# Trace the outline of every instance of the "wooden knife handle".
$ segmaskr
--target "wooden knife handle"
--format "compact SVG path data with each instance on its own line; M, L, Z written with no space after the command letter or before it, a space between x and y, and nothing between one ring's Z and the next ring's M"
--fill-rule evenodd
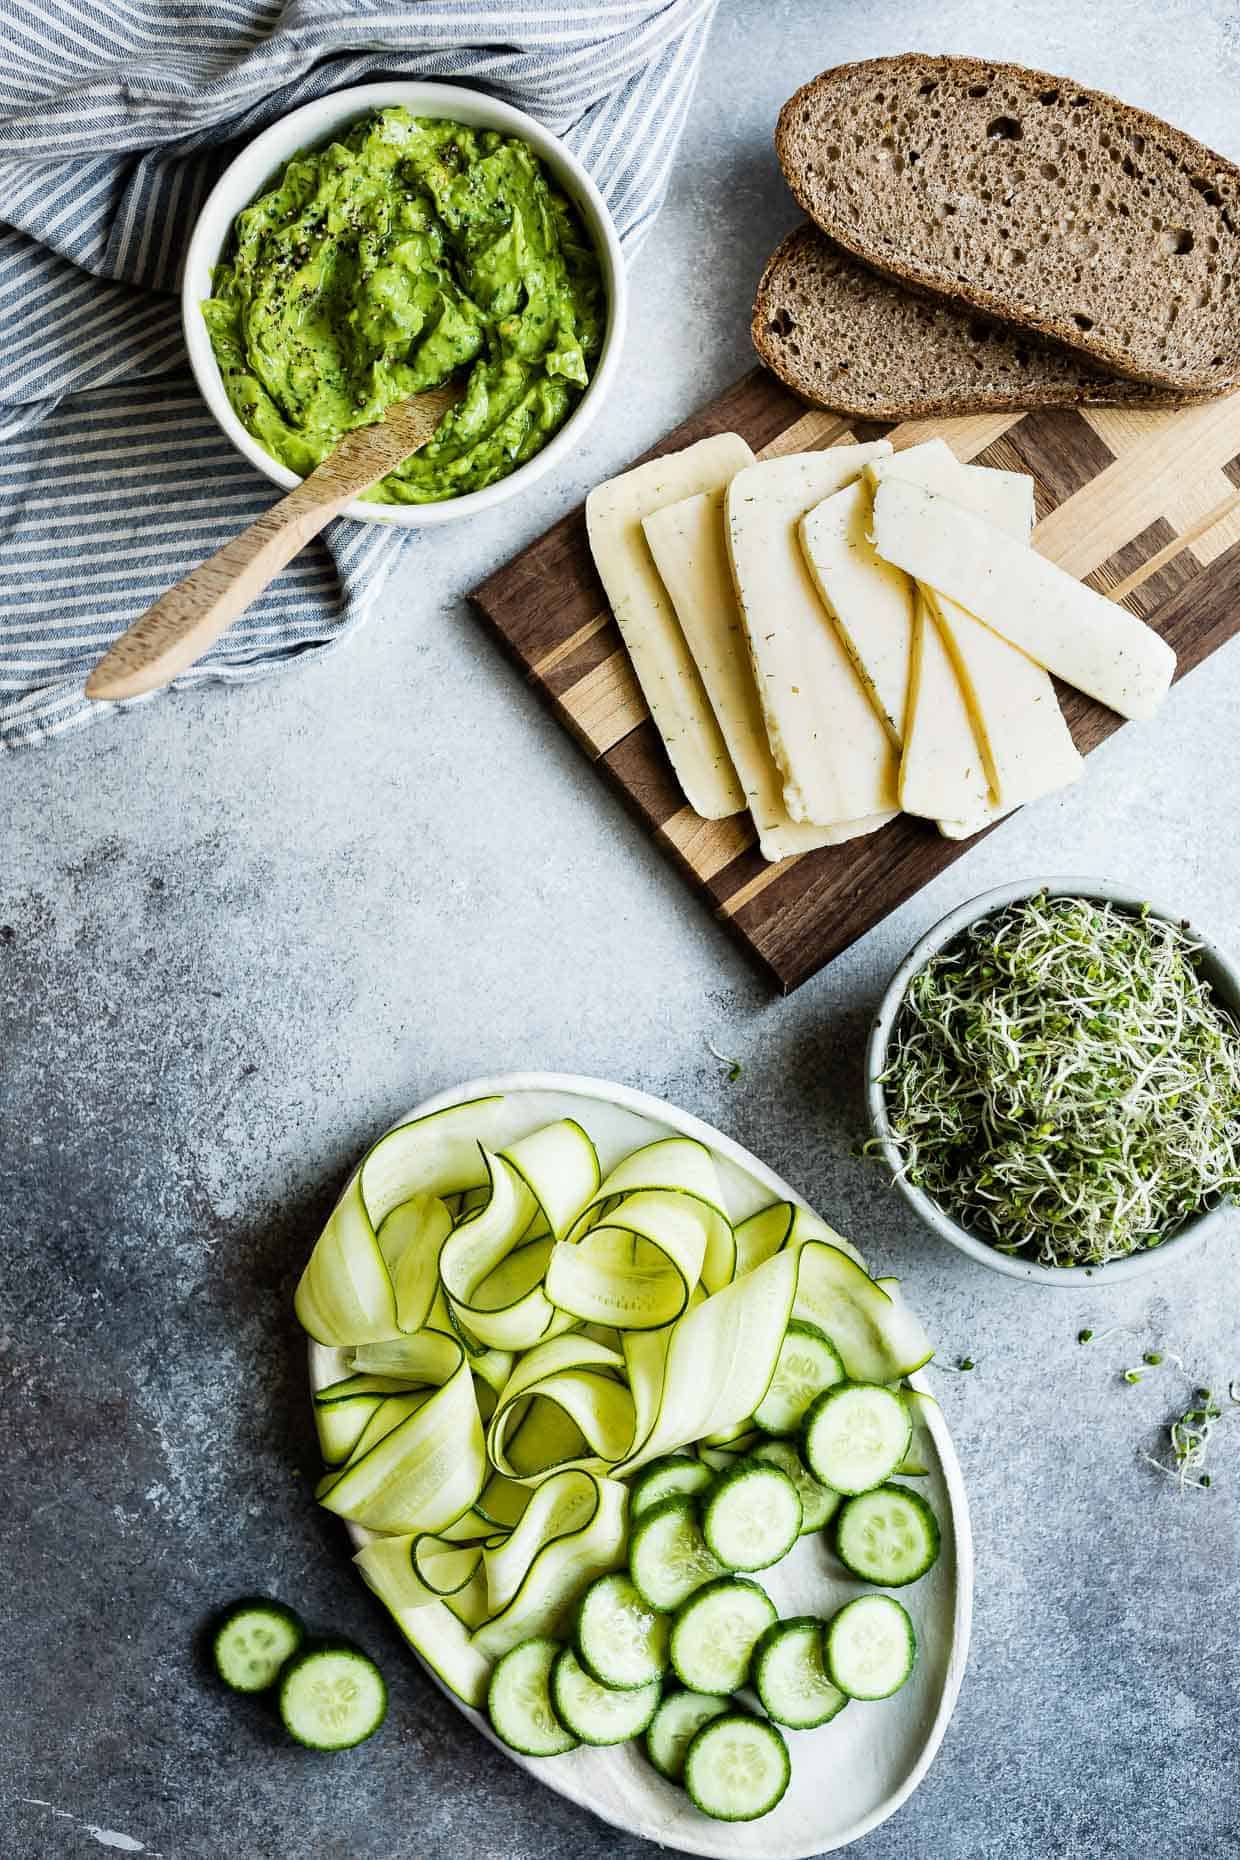
M307 479L160 597L99 661L86 682L85 693L91 699L114 701L134 697L163 686L199 659L222 633L338 511L349 496L325 500L322 487Z
M462 396L464 383L452 380L391 406L382 420L350 431L301 484L167 592L113 646L92 671L84 687L87 698L112 701L135 697L161 687L195 662L286 565L348 503L427 442L443 416Z

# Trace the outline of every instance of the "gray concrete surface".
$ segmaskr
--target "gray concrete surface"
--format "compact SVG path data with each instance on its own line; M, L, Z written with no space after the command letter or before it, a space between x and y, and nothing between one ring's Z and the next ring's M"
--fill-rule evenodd
M479 1740L419 1673L349 1570L343 1532L311 1500L314 1460L290 1290L335 1189L366 1138L431 1090L486 1070L538 1065L611 1076L666 1094L753 1145L907 1284L949 1359L971 1354L975 1372L937 1377L971 1489L978 1562L976 1638L959 1708L929 1779L896 1819L860 1844L863 1859L1216 1860L1240 1853L1235 1717L1240 1676L1239 1422L1212 1493L1180 1499L1141 1460L1188 1385L1240 1373L1235 1232L1187 1267L1108 1296L1022 1288L957 1257L919 1231L872 1168L854 1159L864 1025L884 979L913 937L952 903L1000 879L1057 868L1135 879L1240 943L1240 649L1233 645L1178 689L1155 725L1127 730L1096 756L1077 790L1019 816L787 1003L772 998L478 631L459 593L747 363L748 300L764 254L795 215L769 148L780 99L827 62L913 46L1015 56L1119 90L1240 156L1240 32L1233 0L1062 0L1036 6L733 0L721 12L665 215L636 265L630 375L574 468L491 520L411 546L381 618L336 659L261 688L174 698L0 767L0 1438L0 1855L31 1860L115 1850L189 1860L633 1860L646 1850L544 1791ZM392 1720L370 1747L321 1761L283 1744L262 1710L224 1699L204 1678L194 1636L208 1610L238 1592L269 1587L371 1647L392 1676ZM1185 1362L1131 1389L1118 1372L1155 1339ZM1084 1323L1137 1329L1082 1351L1074 1338ZM704 1046L708 1036L745 1065L731 1086Z

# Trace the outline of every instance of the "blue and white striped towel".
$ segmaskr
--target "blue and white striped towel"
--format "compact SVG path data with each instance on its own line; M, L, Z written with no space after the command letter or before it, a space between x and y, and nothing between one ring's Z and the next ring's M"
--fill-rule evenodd
M0 48L0 432L0 745L34 744L104 712L81 697L83 679L99 655L164 589L272 503L273 486L243 463L206 412L186 368L175 295L182 251L204 195L235 148L282 114L326 92L388 74L476 82L542 119L589 165L631 251L660 207L716 0L371 0L10 0ZM408 532L337 521L184 679L258 677L335 644L367 615Z

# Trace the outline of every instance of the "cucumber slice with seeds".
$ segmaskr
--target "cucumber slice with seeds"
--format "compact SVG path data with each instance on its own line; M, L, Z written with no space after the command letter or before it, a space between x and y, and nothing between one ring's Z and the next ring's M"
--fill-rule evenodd
M616 1690L601 1685L584 1670L571 1647L562 1647L552 1665L550 1682L551 1704L558 1720L583 1743L597 1746L616 1745L640 1734L647 1728L658 1705L662 1689L660 1680L633 1690Z
M855 1699L874 1700L889 1697L907 1681L915 1664L917 1645L912 1622L902 1605L889 1595L866 1594L845 1605L830 1622L825 1637L825 1665L830 1681Z
M918 1491L886 1483L872 1491L848 1499L837 1514L834 1541L837 1556L853 1574L884 1587L902 1586L919 1579L932 1567L940 1551L940 1532L935 1512Z
M630 1488L629 1515L632 1521L666 1497L677 1494L688 1496L700 1493L713 1482L713 1472L708 1465L687 1455L670 1455L651 1462L636 1475Z
M216 1625L212 1646L215 1671L227 1686L241 1693L257 1693L268 1689L275 1683L283 1666L302 1646L305 1630L299 1615L283 1604L263 1597L242 1598L227 1609Z
M780 1801L788 1785L791 1769L786 1743L776 1727L746 1712L730 1711L706 1724L691 1741L685 1758L684 1785L695 1806L706 1815L725 1821L749 1821L769 1813Z
M793 1729L809 1729L827 1723L837 1715L848 1702L848 1696L832 1683L825 1670L823 1640L824 1622L816 1617L797 1617L780 1621L765 1632L755 1648L752 1669L754 1686L769 1717Z
M793 1444L789 1440L771 1439L753 1449L752 1458L770 1462L786 1473L796 1487L802 1506L801 1536L823 1529L842 1503L841 1494L823 1485L809 1472Z
M754 1646L776 1617L776 1608L761 1586L744 1578L728 1576L706 1584L681 1607L673 1625L670 1643L671 1662L678 1678L689 1690L728 1695L745 1683Z
M523 1641L500 1658L491 1676L487 1696L488 1716L497 1736L509 1747L525 1755L543 1757L561 1754L577 1746L577 1738L559 1722L552 1707L549 1686L551 1669L562 1643L541 1635Z
M725 1569L750 1571L769 1567L786 1555L801 1532L803 1513L796 1486L786 1473L773 1464L749 1458L717 1479L702 1512L702 1533L709 1550Z
M818 1394L844 1379L844 1368L836 1351L825 1333L815 1325L794 1318L789 1324L779 1352L773 1377L765 1396L754 1412L753 1419L765 1432L779 1436L797 1433L811 1403Z
M295 1656L283 1669L278 1692L280 1716L292 1738L310 1748L328 1751L353 1747L371 1737L384 1721L387 1709L387 1686L378 1668L362 1651L348 1644L318 1647Z
M729 1700L719 1696L678 1688L664 1695L645 1734L645 1748L652 1765L670 1781L678 1783L682 1780L685 1757L690 1743L702 1726L730 1709Z
M705 1544L692 1500L674 1495L659 1502L637 1520L631 1532L629 1551L630 1575L639 1594L653 1608L663 1611L675 1610L702 1585L726 1573Z
M849 1496L867 1491L887 1480L908 1452L912 1429L911 1416L901 1396L880 1385L842 1382L814 1399L804 1419L801 1450L809 1470L820 1481Z
M669 1621L665 1614L654 1611L642 1597L627 1574L613 1573L598 1577L585 1592L578 1609L574 1636L578 1659L587 1672L601 1684L615 1689L632 1690L660 1680L668 1664Z

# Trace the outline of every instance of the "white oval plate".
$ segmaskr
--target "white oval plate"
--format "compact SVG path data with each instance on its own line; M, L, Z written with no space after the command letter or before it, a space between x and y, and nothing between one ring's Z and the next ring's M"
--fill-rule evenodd
M498 1742L484 1716L466 1707L430 1673L465 1717L514 1763L612 1825L683 1853L750 1860L800 1860L844 1847L886 1819L909 1798L930 1767L954 1707L966 1660L971 1620L972 1546L962 1474L945 1424L936 1410L930 1415L931 1471L913 1483L933 1504L942 1528L942 1554L930 1574L900 1594L915 1623L920 1650L913 1676L890 1701L850 1704L833 1723L811 1732L787 1732L793 1775L786 1795L772 1814L752 1823L722 1823L701 1816L683 1792L655 1773L637 1744L575 1751L553 1759L527 1759ZM604 1173L632 1148L673 1133L696 1138L713 1149L732 1217L739 1220L775 1199L805 1200L748 1151L706 1123L647 1094L599 1080L551 1073L515 1073L469 1082L430 1098L407 1115L414 1118L459 1103L500 1093L508 1099L512 1115L505 1142L556 1119L571 1116L583 1124L598 1147ZM830 1613L865 1587L844 1575L819 1537L805 1537L782 1565L761 1575L782 1615ZM341 1353L311 1344L310 1375L315 1390L340 1375ZM370 1535L352 1524L349 1532L359 1546Z

